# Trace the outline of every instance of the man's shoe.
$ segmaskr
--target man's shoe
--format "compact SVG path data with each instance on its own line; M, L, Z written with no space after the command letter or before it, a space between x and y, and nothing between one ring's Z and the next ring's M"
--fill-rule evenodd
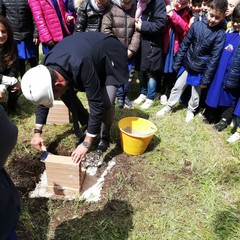
M156 113L156 117L162 117L167 113L171 111L171 107L167 105L166 106L161 109L161 110Z
M130 101L128 97L125 97L124 106L128 108L132 108L133 106L132 102Z
M187 110L186 118L185 119L186 123L188 123L192 121L194 117L194 114L191 110Z
M160 104L163 105L167 105L167 96L166 95L162 95L160 98Z
M152 105L154 101L155 100L147 99L146 100L140 107L142 109L147 109L152 106Z
M146 100L147 98L147 96L143 94L140 94L138 98L133 101L134 104L140 104Z
M220 123L218 123L213 126L214 128L215 129L220 132L221 131L223 131L226 127L227 129L228 124L227 120L224 118L223 118L218 122Z
M105 139L101 139L97 147L96 151L99 152L104 152L108 149L109 145L109 141Z
M230 143L234 143L238 141L239 139L240 141L240 132L236 131L234 134L229 137L227 141Z

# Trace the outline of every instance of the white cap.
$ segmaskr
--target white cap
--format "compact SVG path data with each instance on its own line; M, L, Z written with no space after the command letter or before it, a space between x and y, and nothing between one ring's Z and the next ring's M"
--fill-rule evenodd
M27 99L32 102L36 105L43 105L49 108L53 106L54 97L53 93L51 76L49 70L43 65L39 65L35 67L28 70L23 76L21 82L21 88L23 93L26 98Z

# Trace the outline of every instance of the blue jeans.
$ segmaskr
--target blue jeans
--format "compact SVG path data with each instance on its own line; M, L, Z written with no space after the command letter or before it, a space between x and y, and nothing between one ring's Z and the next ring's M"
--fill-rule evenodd
M141 94L142 94L146 95L148 99L154 100L154 97L156 89L157 81L159 72L145 71L140 71L139 75L141 90Z

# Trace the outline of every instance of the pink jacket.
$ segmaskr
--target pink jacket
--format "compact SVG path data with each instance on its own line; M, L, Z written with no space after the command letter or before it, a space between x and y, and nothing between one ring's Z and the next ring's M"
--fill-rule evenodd
M64 38L59 18L53 5L51 0L28 0L29 5L31 9L39 34L39 38L41 42L45 43L52 40L52 41L57 42L58 42ZM70 36L70 33L67 27L66 22L66 18L70 15L66 10L64 4L62 0L57 0L62 17L66 33Z
M174 52L174 54L176 54L183 39L189 29L189 23L190 19L192 16L191 12L188 8L186 9L185 9L181 16L176 13L175 11L172 12L173 14L171 18L169 17L168 16L166 30L164 31L163 38L163 50L165 54L167 53L169 41L170 39L170 30L172 26L175 30Z

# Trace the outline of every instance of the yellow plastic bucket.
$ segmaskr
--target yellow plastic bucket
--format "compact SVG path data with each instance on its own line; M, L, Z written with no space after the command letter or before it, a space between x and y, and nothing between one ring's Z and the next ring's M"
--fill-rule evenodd
M140 155L144 153L157 129L157 128L153 123L148 120L142 118L136 117L127 117L122 119L118 122L118 126L120 130L120 138L122 147L124 152L131 155Z

